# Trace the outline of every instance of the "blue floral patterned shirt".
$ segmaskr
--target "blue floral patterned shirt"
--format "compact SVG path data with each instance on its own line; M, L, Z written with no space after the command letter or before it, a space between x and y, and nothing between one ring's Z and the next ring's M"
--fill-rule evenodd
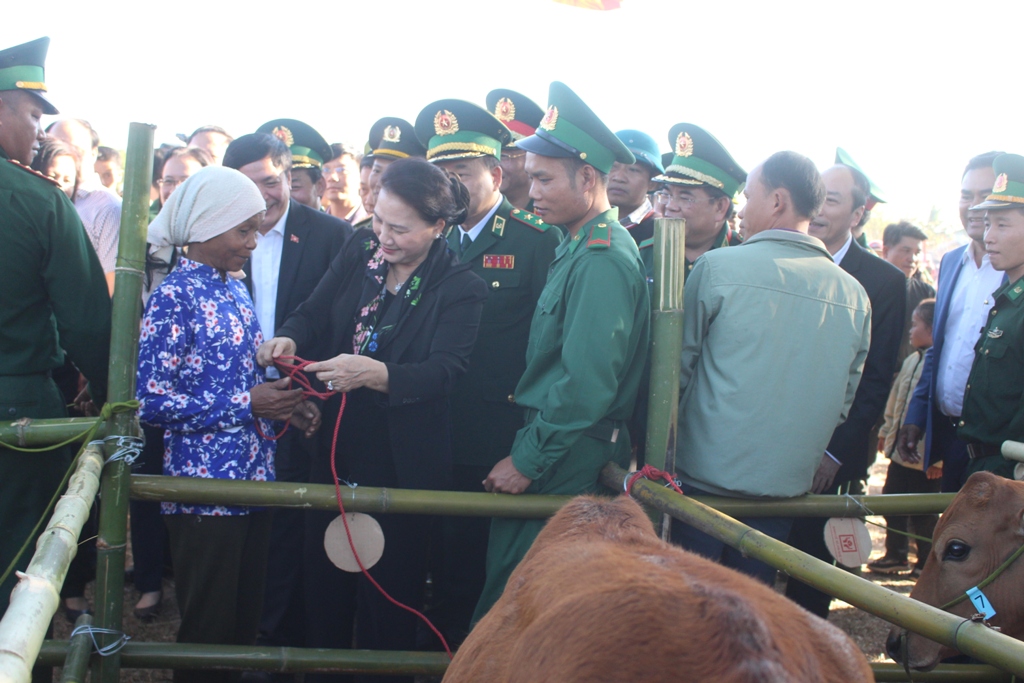
M260 436L250 406L250 390L265 380L254 359L263 338L248 292L240 282L228 276L225 282L214 268L181 257L178 265L151 295L141 328L137 393L140 404L139 420L165 429L163 465L164 475L208 478L273 481L275 443ZM163 502L163 514L233 515L246 514L250 508L215 505L194 505ZM272 424L266 419L259 422L264 434L271 434Z

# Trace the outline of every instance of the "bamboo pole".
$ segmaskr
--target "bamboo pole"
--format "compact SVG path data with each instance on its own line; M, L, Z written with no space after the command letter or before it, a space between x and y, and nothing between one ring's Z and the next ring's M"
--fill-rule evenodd
M342 498L347 511L357 512L531 518L545 518L554 514L571 497L525 494L516 496L501 494L414 490L342 486ZM238 481L150 475L132 475L131 480L131 498L149 501L169 501L198 504L250 505L327 510L338 509L334 487L330 485L277 482ZM718 497L699 497L694 499L733 517L778 516L811 516L850 517L864 515L864 507L879 515L911 515L943 512L955 494L899 494L879 496L859 496L811 495L798 498L767 501L748 501Z
M20 580L11 593L9 607L0 623L0 683L28 683L31 678L31 669L45 637L48 626L59 605L59 592L71 561L77 552L78 537L88 516L99 486L104 457L99 446L89 445L81 453L69 483L67 493L60 498L48 523L37 543L37 549L23 575L19 573Z
M645 457L648 464L665 471L674 472L675 464L676 430L679 399L679 379L683 329L683 285L685 269L685 219L657 218L654 229L654 281L652 305L649 390ZM660 533L666 541L670 535L671 516L660 515Z
M633 497L645 504L650 505L738 549L745 555L762 561L797 579L883 619L1009 672L1024 676L1024 643L977 623L901 595L810 556L747 526L686 496L682 496L653 482L641 480L633 487ZM627 472L610 462L602 472L602 483L616 490L622 490Z
M442 653L353 650L320 650L295 648L224 646L171 643L147 643L129 642L122 651L122 663L125 668L156 669L193 669L208 668L267 671L281 673L338 672L360 674L395 674L433 676L443 675L448 663L447 656ZM1009 683L1011 676L989 665L940 665L930 672L913 672L914 683L946 682L969 683ZM45 641L39 657L39 664L55 666L63 661L69 645L67 641ZM903 667L896 664L871 662L876 681L907 681Z
M109 370L108 402L125 402L134 399L147 228L155 126L131 122L127 150L127 158L114 292ZM96 620L98 627L120 631L122 622L124 572L126 551L130 469L122 459L111 463L104 469L97 545ZM99 658L96 673L101 683L117 683L119 676L119 654ZM124 435L134 434L132 413L117 413L107 423L107 434ZM97 638L102 648L116 636L102 635ZM108 456L113 454L115 444L107 444Z
M66 418L40 419L24 418L17 421L0 424L0 442L21 447L37 447L57 444L77 436L84 436L95 425L99 422L99 418L93 417L86 418ZM97 438L102 438L102 429Z
M93 649L92 639L88 633L84 632L74 635L70 640L63 666L60 683L84 683ZM90 614L86 613L79 616L75 623L75 628L92 625L93 620Z

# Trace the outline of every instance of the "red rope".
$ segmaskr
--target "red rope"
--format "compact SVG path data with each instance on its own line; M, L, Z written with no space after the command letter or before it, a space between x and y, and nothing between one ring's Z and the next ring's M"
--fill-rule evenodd
M338 506L352 553L363 575L391 604L414 615L423 621L440 640L449 658L453 656L449 646L441 633L424 614L392 598L369 573L363 564L355 547L343 503L340 484L336 468L336 450L341 421L347 402L347 393L341 393L341 403L334 428L331 447L330 464ZM281 356L274 362L283 372L302 388L304 397L315 397L326 400L332 397L335 392L318 392L313 388L309 379L303 372L306 367L314 362L302 359L295 356ZM282 431L273 437L263 437L272 440L278 440L287 430L290 424L289 420ZM263 436L257 419L257 430ZM294 365L288 362L294 360Z
M664 479L677 492L682 495L685 495L676 482L673 476L667 472L658 469L648 464L643 467L642 469L632 473L626 481L624 487L626 495L630 495L635 482L641 478L652 480Z

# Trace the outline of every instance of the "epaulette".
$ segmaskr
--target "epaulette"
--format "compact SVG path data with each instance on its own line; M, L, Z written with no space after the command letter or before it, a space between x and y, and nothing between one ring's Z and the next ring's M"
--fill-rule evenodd
M56 180L45 175L13 159L8 159L9 162L15 166L54 185L55 186L60 187L60 183Z
M654 238L652 237L641 241L638 245L638 249L644 249L653 247Z
M527 211L520 209L513 209L510 213L511 218L520 222L540 232L546 232L551 226L535 215Z
M611 229L608 224L603 222L595 224L591 227L588 241L586 247L590 249L606 249L610 247L611 237Z

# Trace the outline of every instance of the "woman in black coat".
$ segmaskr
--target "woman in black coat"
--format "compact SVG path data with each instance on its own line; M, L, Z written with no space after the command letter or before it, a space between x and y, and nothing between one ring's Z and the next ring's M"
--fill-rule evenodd
M359 485L419 489L443 489L450 486L451 454L448 397L456 378L466 370L487 292L486 284L448 250L444 231L466 219L468 193L459 181L423 160L408 159L393 162L382 177L372 230L357 231L312 294L261 349L257 360L266 366L279 356L294 354L296 346L318 349L318 356L330 358L307 367L331 391L349 394L336 445L337 470ZM385 535L384 555L370 573L396 599L417 609L422 608L430 518L424 516L376 515ZM391 605L363 578L359 579L357 647L373 649L410 650L415 648L416 617ZM325 408L326 434L332 432L337 398ZM322 531L319 538L306 539L322 548Z

